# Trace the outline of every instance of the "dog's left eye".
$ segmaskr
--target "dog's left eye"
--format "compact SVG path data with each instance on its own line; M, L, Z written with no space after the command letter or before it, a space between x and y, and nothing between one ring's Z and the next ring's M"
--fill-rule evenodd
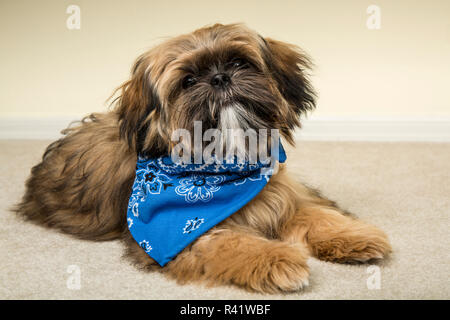
M235 58L237 59L233 59L229 64L229 67L236 68L243 68L248 66L248 62L244 59L240 58Z
M192 86L197 82L193 75L188 75L183 79L182 86L185 90L186 89Z

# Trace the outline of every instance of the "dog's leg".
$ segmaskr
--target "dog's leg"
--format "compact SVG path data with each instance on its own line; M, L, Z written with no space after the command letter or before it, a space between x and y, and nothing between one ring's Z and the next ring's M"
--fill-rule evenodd
M221 284L234 284L252 291L271 293L278 292L287 292L299 290L308 283L308 269L306 262L308 255L308 249L298 244L291 244L277 240L269 240L258 235L249 230L243 229L239 230L216 227L201 237L188 247L183 250L177 257L162 268L157 265L132 238L128 235L128 256L132 257L136 263L142 267L150 269L158 269L182 283L193 281L202 281L212 285Z
M333 202L322 197L313 191L303 186L300 186L300 198L298 210L286 223L282 231L282 239L289 242L302 242L308 245L313 255L322 260L345 263L356 262L365 262L374 259L379 259L383 258L390 253L391 249L387 236L379 229L371 225L358 220L341 211Z

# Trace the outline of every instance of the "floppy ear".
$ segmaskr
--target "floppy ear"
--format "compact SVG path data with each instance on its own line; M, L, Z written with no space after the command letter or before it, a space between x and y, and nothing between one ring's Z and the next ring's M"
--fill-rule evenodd
M277 83L278 89L298 117L305 112L315 109L315 101L316 95L311 85L306 73L312 68L312 63L308 56L300 50L297 46L268 38L264 38L266 49L262 51L264 52L266 64L272 76Z
M149 115L154 111L159 112L161 104L157 94L150 81L150 77L146 69L145 56L140 56L133 66L131 78L116 90L121 92L119 97L117 98L116 111L119 117L120 137L126 140L131 148L138 153L144 153L144 143L149 129L150 121Z

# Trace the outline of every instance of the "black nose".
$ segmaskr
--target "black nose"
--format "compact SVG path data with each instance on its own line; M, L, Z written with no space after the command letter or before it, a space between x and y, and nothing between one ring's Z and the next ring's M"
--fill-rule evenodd
M218 73L212 77L211 82L210 82L213 87L220 88L224 87L229 84L231 80L229 76L223 73Z

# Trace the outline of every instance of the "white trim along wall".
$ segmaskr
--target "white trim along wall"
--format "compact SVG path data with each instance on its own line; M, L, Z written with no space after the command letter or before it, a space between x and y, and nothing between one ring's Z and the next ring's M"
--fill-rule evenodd
M450 118L406 119L362 118L342 118L318 117L303 120L303 129L296 131L296 137L301 140L322 141L419 141L442 142L450 142ZM20 117L0 117L0 139L34 139L51 140L60 137L60 131L68 126L71 121L81 119L81 117L72 116L70 117L64 116L62 117L34 118Z

